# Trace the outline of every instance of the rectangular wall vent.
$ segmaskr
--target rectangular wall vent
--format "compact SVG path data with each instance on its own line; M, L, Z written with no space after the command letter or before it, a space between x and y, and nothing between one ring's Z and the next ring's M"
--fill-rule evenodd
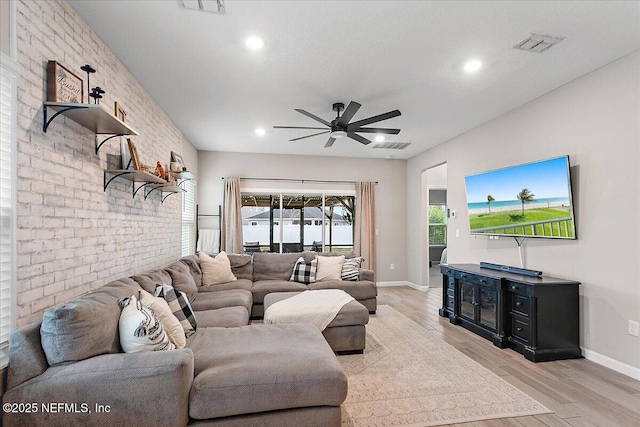
M372 148L377 149L392 149L401 150L405 148L410 145L410 143L394 142L385 142L383 143L378 143L374 144Z
M547 50L551 47L563 40L563 38L558 37L554 37L546 35L541 35L531 34L531 36L514 46L514 49L518 49L528 51L541 53Z
M182 8L193 10L213 13L225 15L226 13L224 2L224 0L177 0L178 6Z

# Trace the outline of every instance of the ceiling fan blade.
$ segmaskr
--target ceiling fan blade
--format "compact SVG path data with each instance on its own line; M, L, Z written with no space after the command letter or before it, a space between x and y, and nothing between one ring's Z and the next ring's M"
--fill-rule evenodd
M331 125L330 123L325 120L310 113L304 110L300 109L296 109L294 110L319 122L324 124L325 125L330 127Z
M367 145L373 142L363 137L352 132L348 132L347 135L349 137L361 143L362 144Z
M352 131L357 128L376 122L385 120L396 117L401 115L400 110L394 110L389 112L358 121L350 123L347 127L348 132Z
M291 141L295 141L311 137L323 134L329 133L331 131L327 130L325 131L309 135L296 138L288 140Z
M378 128L360 128L356 129L349 130L352 132L370 133L391 134L396 135L400 133L400 129Z
M324 147L324 148L328 148L332 147L332 146L336 140L335 138L331 137L330 137Z
M319 130L323 130L326 128L312 127L308 127L290 126L273 126L274 129L304 129Z
M354 116L360 108L362 104L356 103L358 102L351 101L338 121L337 126L342 128L346 127L349 122Z

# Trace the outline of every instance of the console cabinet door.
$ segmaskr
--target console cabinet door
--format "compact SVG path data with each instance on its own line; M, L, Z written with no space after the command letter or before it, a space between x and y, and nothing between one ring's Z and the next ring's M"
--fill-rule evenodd
M478 286L478 321L480 324L493 330L497 330L497 311L498 290L495 289L489 286Z

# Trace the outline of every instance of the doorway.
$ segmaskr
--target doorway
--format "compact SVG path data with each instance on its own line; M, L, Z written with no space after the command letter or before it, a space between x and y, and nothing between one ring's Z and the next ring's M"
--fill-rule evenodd
M435 278L439 277L439 264L443 253L448 246L447 237L447 164L444 163L425 170L422 174L421 237L421 271L422 287L439 286L439 283L429 283Z

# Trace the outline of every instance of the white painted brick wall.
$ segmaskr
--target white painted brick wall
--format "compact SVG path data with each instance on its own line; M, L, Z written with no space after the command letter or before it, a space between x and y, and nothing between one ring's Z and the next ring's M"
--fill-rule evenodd
M141 134L134 139L143 163L154 165L158 159L164 164L169 163L171 150L181 152L182 134L145 90L65 1L42 1L22 0L16 2L18 61L23 68L18 87L17 143L18 185L17 235L18 265L18 327L39 319L45 310L102 286L108 282L166 264L181 256L181 195L171 195L161 206L159 193L154 193L145 201L141 190L133 200L130 181L116 179L105 192L103 188L103 170L120 166L112 162L120 156L120 138L108 141L96 156L94 149L94 134L65 117L59 117L50 125L46 134L42 132L43 116L42 106L46 96L46 68L48 59L58 61L85 79L86 75L79 67L90 63L98 72L91 76L91 86L101 86L106 92L100 104L110 113L116 100L127 110L127 122Z

